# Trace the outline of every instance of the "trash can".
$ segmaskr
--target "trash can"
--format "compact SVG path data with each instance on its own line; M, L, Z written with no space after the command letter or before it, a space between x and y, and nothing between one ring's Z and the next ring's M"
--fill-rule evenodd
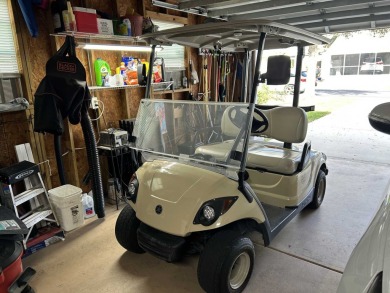
M83 208L82 201L82 192L81 188L68 184L49 190L48 192L50 201L54 210L54 212L59 222L61 227L66 231L70 231L74 229L79 227L84 224Z

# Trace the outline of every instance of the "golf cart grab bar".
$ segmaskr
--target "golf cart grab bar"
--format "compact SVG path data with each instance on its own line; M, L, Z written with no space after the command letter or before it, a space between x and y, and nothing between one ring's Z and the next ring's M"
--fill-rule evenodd
M307 141L304 145L300 162L297 168L297 172L301 172L303 169L305 165L308 160L310 151L311 151L311 142L309 141Z

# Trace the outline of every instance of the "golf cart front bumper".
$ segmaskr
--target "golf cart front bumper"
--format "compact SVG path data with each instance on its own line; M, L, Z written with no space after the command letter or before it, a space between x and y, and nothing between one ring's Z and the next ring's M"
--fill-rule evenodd
M155 229L143 223L141 223L137 233L138 241L140 247L146 251L168 262L175 262L179 260L183 256L186 240L182 237L171 235L166 233Z

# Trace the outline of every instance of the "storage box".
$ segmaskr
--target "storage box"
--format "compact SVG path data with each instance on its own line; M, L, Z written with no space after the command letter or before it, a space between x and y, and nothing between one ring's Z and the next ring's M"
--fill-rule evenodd
M96 33L98 33L98 29L97 20L96 10L87 8L77 7L73 7L73 12L75 16L76 19L77 29L78 32Z
M79 227L84 224L83 208L82 203L82 190L78 187L67 184L62 186L52 189L48 191L49 195L49 199L54 209L54 212L61 226L65 231L69 231Z
M98 30L99 34L112 35L114 34L113 24L112 20L97 18L97 20Z
M27 243L27 248L24 253L23 258L28 256L52 244L65 240L65 235L63 230L59 228L53 227L43 227L38 230L38 235L33 238L30 239Z

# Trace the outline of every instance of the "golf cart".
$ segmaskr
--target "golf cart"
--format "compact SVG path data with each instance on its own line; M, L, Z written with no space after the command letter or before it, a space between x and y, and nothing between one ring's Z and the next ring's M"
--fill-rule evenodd
M130 180L127 195L128 202L117 219L115 231L118 242L129 251L136 253L149 252L169 262L179 261L184 255L200 253L198 268L198 279L201 286L206 292L241 292L247 284L253 269L254 257L254 246L247 234L254 231L261 232L266 247L279 231L306 206L317 208L321 205L325 194L327 168L325 155L311 149L310 143L306 142L303 147L296 145L305 141L308 123L305 111L298 107L300 73L304 46L327 43L327 39L315 34L286 25L264 20L250 20L246 21L210 23L163 31L142 36L153 46L150 61L154 59L155 46L175 43L186 46L214 49L216 45L229 52L246 52L258 49L254 72L253 87L247 100L245 85L242 90L244 102L230 103L207 101L177 101L149 99L151 72L148 77L145 99L141 101L133 135L137 137L134 148L142 153L143 163ZM298 47L297 70L293 106L265 109L255 104L256 90L259 82L270 84L286 84L290 78L290 58L286 56L269 57L267 73L259 74L262 51L269 48L281 48L293 45Z

